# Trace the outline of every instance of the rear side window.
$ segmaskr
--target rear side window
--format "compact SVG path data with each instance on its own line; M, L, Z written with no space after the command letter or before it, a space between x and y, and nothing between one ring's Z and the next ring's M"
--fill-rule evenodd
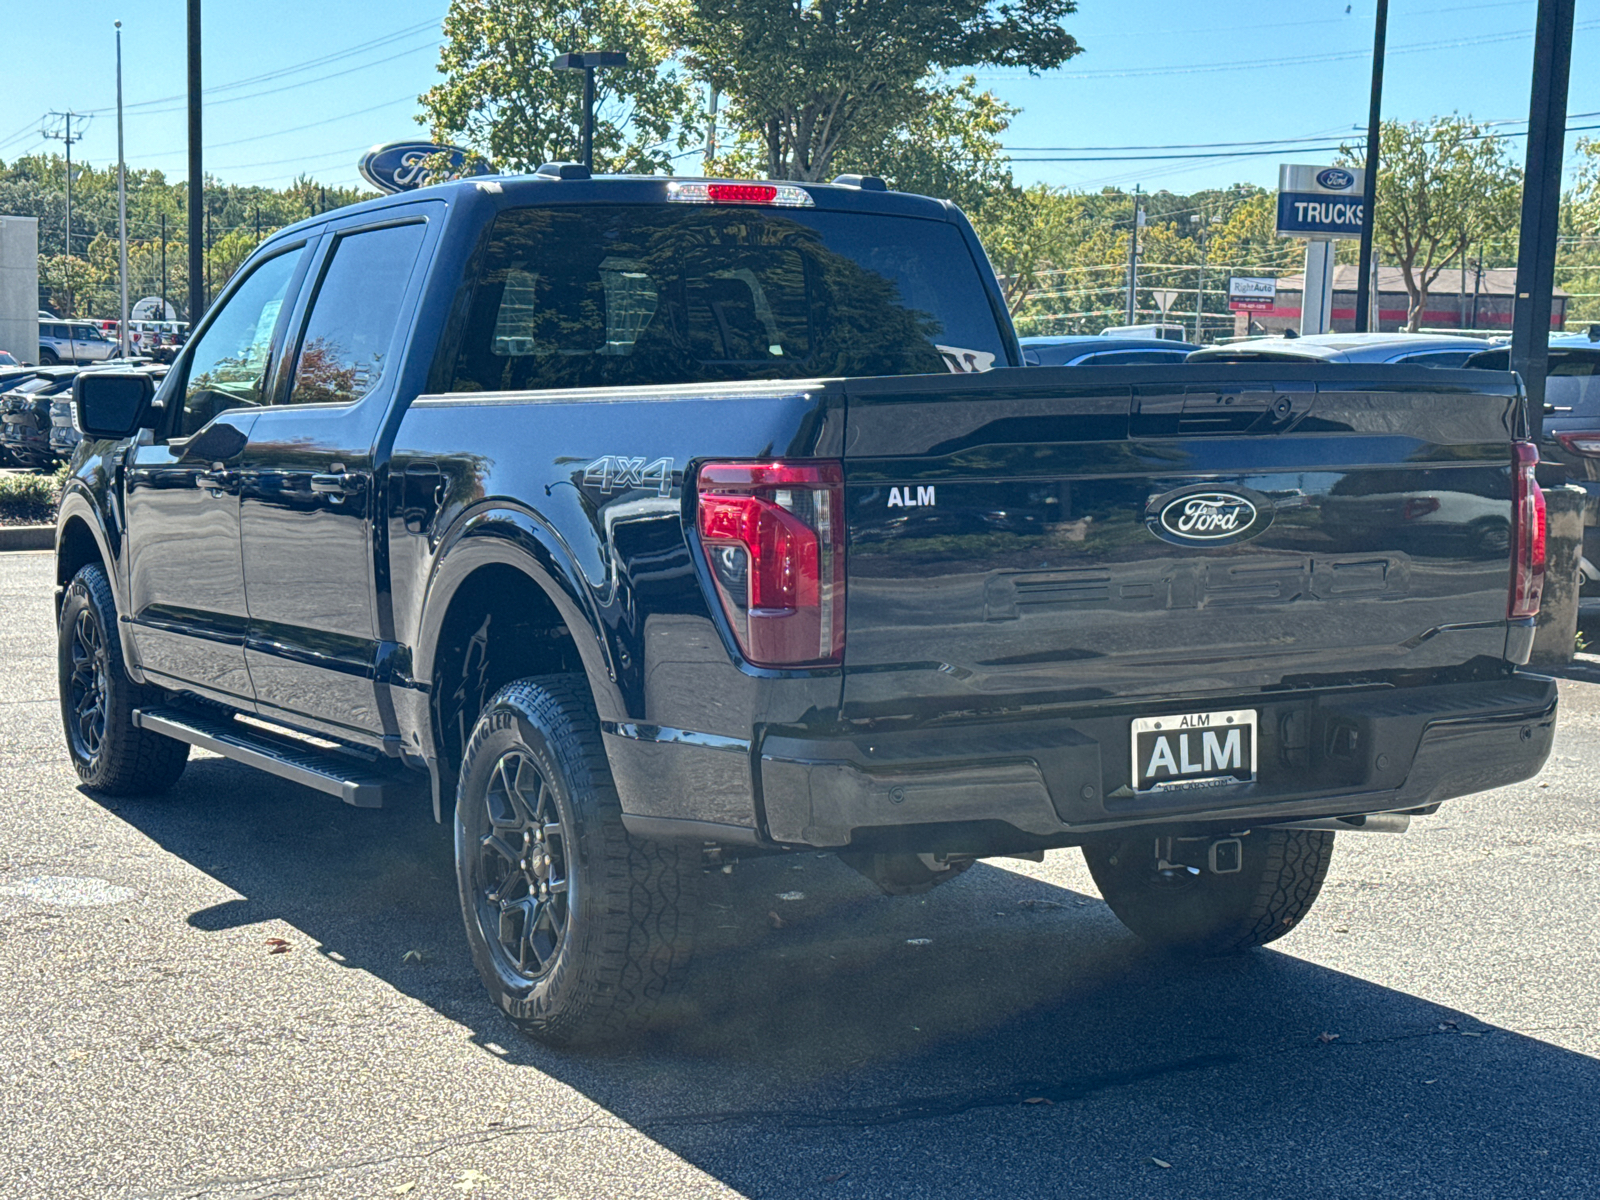
M1419 353L1400 357L1390 361L1407 365L1451 368L1463 366L1470 357L1479 351L1465 349L1461 350L1441 351Z
M1005 360L1001 336L973 260L956 227L939 222L877 215L655 205L516 209L500 213L491 231L450 384L455 391L542 389L983 370Z
M426 226L417 222L346 234L337 240L316 292L298 353L289 404L351 404L368 394L383 376L406 288L422 244Z

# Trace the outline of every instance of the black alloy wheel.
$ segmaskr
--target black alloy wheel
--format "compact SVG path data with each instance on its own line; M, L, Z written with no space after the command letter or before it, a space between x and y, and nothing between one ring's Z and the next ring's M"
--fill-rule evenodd
M658 1020L690 961L701 863L698 845L655 843L632 837L625 827L592 695L582 675L553 675L518 680L501 687L478 718L463 754L454 821L458 885L466 932L475 967L495 1004L527 1034L554 1045L618 1040Z
M478 839L475 873L476 903L480 927L487 934L494 931L489 943L499 968L532 984L551 970L567 937L572 898L567 852L569 840L553 791L536 764L518 749L503 754L493 768L483 799L488 828Z
M67 688L67 729L73 753L92 770L98 766L106 730L108 698L107 674L108 662L104 634L90 609L82 609L76 614L69 637L70 673Z
M155 794L168 790L184 771L189 745L135 726L133 713L143 705L162 702L160 691L138 685L127 675L117 634L118 623L115 599L103 568L95 562L80 569L66 589L61 602L58 633L58 676L60 708L69 757L83 784L107 795Z

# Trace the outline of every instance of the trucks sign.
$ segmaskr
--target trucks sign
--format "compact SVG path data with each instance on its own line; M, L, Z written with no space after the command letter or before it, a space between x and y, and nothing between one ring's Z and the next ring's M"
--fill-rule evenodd
M1363 183L1365 170L1359 168L1328 167L1282 164L1280 170L1276 231L1280 235L1319 239L1360 238L1364 219Z

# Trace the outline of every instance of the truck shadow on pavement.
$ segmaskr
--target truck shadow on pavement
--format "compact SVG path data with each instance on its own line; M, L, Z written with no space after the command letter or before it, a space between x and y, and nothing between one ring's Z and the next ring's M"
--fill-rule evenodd
M752 861L709 877L696 969L670 1015L669 1028L626 1048L559 1054L523 1038L490 1005L471 967L460 924L448 832L421 810L354 811L219 759L197 759L169 798L116 801L115 815L245 897L192 914L194 928L213 932L281 918L346 967L367 972L462 1025L511 1072L537 1071L565 1082L678 1156L746 1196L1591 1196L1600 1192L1600 1061L1274 949L1205 964L1176 961L1144 950L1097 899L985 864L924 897L888 898L830 857L810 855ZM528 1136L505 1153L538 1158L540 1122L501 1131ZM1394 952L1417 955L1425 931Z

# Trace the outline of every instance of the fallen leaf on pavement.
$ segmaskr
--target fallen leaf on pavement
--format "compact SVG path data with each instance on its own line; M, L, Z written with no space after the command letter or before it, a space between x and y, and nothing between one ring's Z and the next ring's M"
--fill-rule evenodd
M1163 1169L1171 1169L1171 1164L1158 1158L1152 1157L1148 1160L1152 1164Z
M417 1181L411 1181L400 1185L392 1189L392 1194L399 1195L404 1195L414 1190L417 1185Z
M418 949L411 949L403 953L401 957L402 964L406 964L413 963L419 965L425 963L425 956L424 952Z
M465 1192L477 1190L481 1184L492 1182L489 1176L475 1169L469 1169L462 1172L455 1183L451 1185L454 1189Z
M1454 1030L1458 1028L1457 1022L1453 1021L1445 1021L1437 1026L1439 1031L1443 1031Z
M824 1177L823 1182L829 1184L837 1182L841 1180L850 1173L847 1171L843 1171L836 1174Z
M290 943L286 940L278 937L270 937L266 939L269 954L275 954L286 953L292 948Z
M1339 1039L1341 1035L1337 1033L1324 1032L1319 1035L1317 1040L1324 1044L1328 1044Z
M1459 1032L1461 1036L1472 1037L1482 1037L1481 1033L1478 1032L1461 1030Z
M769 926L773 929L780 929L785 927L787 922L774 911L770 911L767 915Z
M1046 1104L1049 1105L1055 1103L1047 1097L1037 1096L1025 1099L1024 1103L1030 1105Z

